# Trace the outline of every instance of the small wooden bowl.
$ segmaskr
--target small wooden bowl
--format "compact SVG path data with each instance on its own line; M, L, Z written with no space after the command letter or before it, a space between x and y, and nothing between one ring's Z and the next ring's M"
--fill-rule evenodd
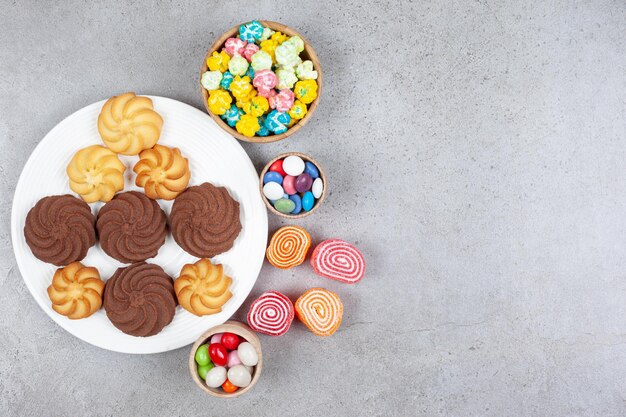
M227 398L236 397L243 394L248 391L255 385L259 378L262 370L263 359L260 341L254 332L245 324L235 321L229 321L223 324L213 327L207 331L196 341L192 347L189 357L188 365L191 376L195 383L204 391L210 395L222 398ZM209 341L213 334L228 332L236 334L243 338L254 346L258 355L258 364L254 367L254 371L251 382L247 387L239 389L233 393L226 393L220 388L209 388L198 374L195 359L195 354L199 346Z
M209 70L206 61L214 51L219 51L224 46L226 39L238 36L240 24L234 27L222 35L211 47L204 58L200 72L200 77L199 82L205 108L212 119L224 130L236 138L243 141L257 143L269 143L282 140L295 133L309 121L317 107L321 96L322 88L322 70L320 62L314 50L306 39L298 32L291 28L276 22L261 20L259 22L264 26L269 27L275 31L279 31L290 36L298 36L304 41L304 51L299 54L305 60L311 60L314 68L318 73L318 77L316 81L318 86L317 97L313 102L309 104L306 115L284 133L276 135L271 135L264 137L255 136L251 137L244 136L231 127L219 116L210 111L208 104L209 93L202 85L200 81L203 73Z
M297 152L290 152L279 155L266 164L259 177L259 189L263 200L268 209L273 213L279 216L290 219L296 219L308 216L309 215L316 211L326 198L327 190L327 179L324 171L319 163L308 155ZM313 163L317 168L323 183L323 189L322 194L319 199L316 199L314 205L311 210L307 212L303 211L298 214L285 214L277 211L263 193L263 179L272 164L276 161L293 155L298 156L304 160Z

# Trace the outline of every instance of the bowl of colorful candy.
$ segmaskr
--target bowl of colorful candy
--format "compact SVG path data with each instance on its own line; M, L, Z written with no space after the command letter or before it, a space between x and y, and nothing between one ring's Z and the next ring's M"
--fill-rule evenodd
M245 393L255 385L260 376L262 368L262 353L259 340L255 333L245 324L234 321L229 321L210 329L201 336L192 347L189 358L189 370L193 380L202 390L211 395L218 397L235 397Z
M322 70L317 55L308 42L297 31L276 22L255 20L234 27L224 34L211 46L203 62L200 75L200 83L204 104L210 116L228 133L240 140L258 143L275 142L286 138L297 131L309 121L318 104L322 88Z
M299 218L307 216L314 212L322 203L326 196L327 183L325 174L319 163L309 156L298 152L289 152L277 156L266 165L261 173L259 187L265 203L269 210L275 214L288 218Z

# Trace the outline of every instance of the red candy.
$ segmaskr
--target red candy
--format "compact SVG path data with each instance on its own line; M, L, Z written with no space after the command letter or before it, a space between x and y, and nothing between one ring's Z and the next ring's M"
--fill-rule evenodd
M235 350L241 342L239 336L235 334L226 332L227 333L224 333L222 337L221 344L228 350Z
M252 329L260 333L272 336L280 336L286 333L289 329L294 317L294 306L288 297L276 291L268 291L263 294L253 302L248 313L247 318L248 323Z
M340 239L330 239L322 242L315 248L311 256L310 263L316 273L321 276L346 283L353 284L359 281L363 278L365 271L365 261L363 256L356 247Z
M209 355L212 362L217 366L226 366L228 357L228 353L225 347L221 344L216 343L212 343L209 347Z
M271 164L269 171L277 172L278 173L282 176L284 177L287 175L282 166L283 166L283 161L284 160L280 159Z

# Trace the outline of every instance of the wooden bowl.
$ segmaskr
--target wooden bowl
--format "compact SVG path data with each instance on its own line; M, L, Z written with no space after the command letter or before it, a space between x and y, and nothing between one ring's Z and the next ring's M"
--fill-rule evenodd
M202 85L200 81L203 73L209 70L205 59L210 57L213 52L221 50L227 39L232 37L236 37L238 33L240 24L234 27L222 35L211 47L204 58L200 72L200 77L199 82L205 108L212 119L224 130L236 138L243 141L257 143L269 143L282 140L295 133L309 121L317 107L321 96L322 88L322 71L320 62L314 50L306 39L297 31L279 23L271 21L260 20L259 22L264 26L269 27L275 31L279 31L290 36L298 35L304 41L304 51L299 54L305 60L311 60L314 68L318 73L318 77L316 81L318 86L317 97L313 102L309 104L306 115L294 125L288 129L285 133L263 137L256 136L252 137L248 137L241 134L227 124L220 116L213 114L208 107L208 92Z
M324 202L327 194L327 179L324 171L320 164L311 157L305 154L297 152L287 152L279 155L266 164L259 177L259 189L263 200L268 209L273 213L279 216L290 219L296 219L308 216L317 210L320 205ZM263 193L263 179L272 164L276 161L293 155L298 156L304 160L313 163L317 168L323 183L323 192L319 199L316 199L314 205L311 210L307 212L303 211L298 214L285 214L277 211Z
M196 341L192 347L189 357L188 365L190 374L196 385L208 394L216 397L225 398L236 397L243 394L248 391L255 385L259 378L262 370L263 359L260 341L254 332L245 324L235 321L229 321L223 324L213 327L207 331ZM258 363L254 368L254 372L250 383L247 387L239 389L233 393L226 393L220 388L209 388L198 374L195 359L195 354L199 346L209 341L213 334L228 332L236 334L243 338L254 346L258 355Z

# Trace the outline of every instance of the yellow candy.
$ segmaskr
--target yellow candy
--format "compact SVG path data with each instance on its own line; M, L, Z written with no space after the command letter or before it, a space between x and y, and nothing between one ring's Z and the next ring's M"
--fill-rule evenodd
M230 56L224 51L219 52L214 51L210 57L206 59L207 67L212 71L216 71L225 72L228 68L228 64L230 60Z
M279 45L281 44L289 38L290 37L286 35L281 33L282 32L276 32L269 38L272 40L273 40Z
M289 123L288 123L287 127L290 128L298 122L298 120L293 118L291 118Z
M294 93L295 97L305 104L311 103L317 96L317 84L315 80L310 79L298 81L295 85L294 89Z
M239 100L249 95L253 88L250 77L246 76L240 77L242 76L235 76L230 86L230 90L234 97Z
M288 113L290 116L292 121L301 119L305 116L307 112L307 108L306 105L299 100L295 100L294 104L291 108Z
M236 105L238 107L242 109L255 97L257 96L257 92L254 88L250 93L250 94L246 96L241 98L237 98Z
M279 44L278 43L277 41L272 39L267 39L269 40L262 41L260 44L260 49L268 53L271 57L273 62L275 63L275 50Z
M214 90L209 92L209 97L208 102L209 108L214 114L219 115L223 115L231 106L232 98L228 92L224 90Z
M243 108L244 112L253 116L258 117L263 115L269 108L269 102L265 97L261 96L255 96L248 102L243 104Z
M243 135L249 137L253 137L258 130L260 129L260 125L258 121L258 118L249 114L245 114L240 117L240 120L236 124L236 130Z

